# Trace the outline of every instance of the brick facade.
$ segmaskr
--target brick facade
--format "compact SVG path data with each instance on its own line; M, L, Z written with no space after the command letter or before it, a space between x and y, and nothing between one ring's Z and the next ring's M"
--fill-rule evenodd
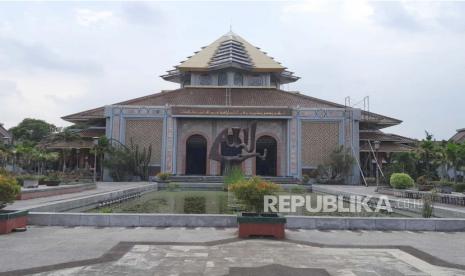
M151 145L152 147L152 153L151 164L155 166L155 165L160 166L162 158L163 120L159 119L143 119L139 120L126 120L125 131L125 145L130 146L132 140L133 145L138 145L140 150L147 148Z
M329 122L307 121L303 121L301 128L302 129L301 136L301 160L303 168L313 168L325 163L329 158L330 153L340 144L340 139L339 135L340 127L340 122Z

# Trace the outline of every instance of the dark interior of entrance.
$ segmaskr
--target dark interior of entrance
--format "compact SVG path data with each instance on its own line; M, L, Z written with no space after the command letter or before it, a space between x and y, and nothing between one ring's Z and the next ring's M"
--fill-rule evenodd
M186 175L206 175L207 153L207 140L203 136L199 135L193 135L188 138L186 145Z
M261 136L256 142L256 151L261 154L263 154L265 149L267 149L267 154L265 159L256 158L256 175L265 176L277 176L277 142L273 137L269 136Z

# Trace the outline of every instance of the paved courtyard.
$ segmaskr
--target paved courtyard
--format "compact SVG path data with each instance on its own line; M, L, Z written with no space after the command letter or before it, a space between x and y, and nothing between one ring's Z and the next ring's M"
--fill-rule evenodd
M353 231L327 231L309 230L287 231L287 240L281 241L256 239L250 240L236 240L236 229L194 228L105 228L79 227L72 228L54 227L30 227L29 231L0 236L0 275L22 275L26 274L47 275L353 275L465 275L465 233Z

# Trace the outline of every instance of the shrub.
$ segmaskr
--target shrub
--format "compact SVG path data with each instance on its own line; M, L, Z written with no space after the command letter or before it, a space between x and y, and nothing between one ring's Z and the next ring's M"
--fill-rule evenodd
M291 188L290 191L293 194L303 194L307 192L305 191L307 191L305 187L299 186L295 186Z
M456 192L458 192L463 193L465 190L465 183L457 183L459 184L455 184L454 187Z
M392 174L390 179L390 183L393 188L400 189L404 189L409 188L414 186L414 181L408 174L404 173L396 173Z
M423 176L418 177L416 183L418 186L423 185L428 185L428 179L426 175L421 175Z
M229 172L224 178L224 183L227 187L232 184L236 183L245 179L245 177L241 169L237 167L233 167Z
M99 209L99 213L113 213L113 212L112 208L108 207L104 207Z
M259 177L255 176L247 180L243 180L233 184L229 185L229 191L233 192L237 199L243 204L247 211L259 212L263 212L264 195L274 195L281 189L278 185L274 183L265 181Z
M134 165L135 161L134 160L133 155L129 149L122 145L118 146L110 147L107 152L103 161L104 166L109 169L110 175L114 181L125 181L130 180L135 170Z
M206 198L201 196L186 196L184 200L184 213L187 214L205 214L206 212Z
M170 178L171 174L166 172L159 172L156 176L158 180L165 181L166 181Z
M15 178L7 176L1 175L0 176L0 209L4 208L8 203L12 203L16 198L16 197L20 192L21 189L17 182Z
M305 174L302 176L302 178L301 183L304 184L308 184L310 180L310 179L309 175Z
M430 218L433 214L433 200L434 194L432 195L425 195L423 198L423 203L422 214L423 218Z

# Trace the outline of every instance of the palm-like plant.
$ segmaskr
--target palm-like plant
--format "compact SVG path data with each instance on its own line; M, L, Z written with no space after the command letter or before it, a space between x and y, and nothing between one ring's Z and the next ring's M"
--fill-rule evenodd
M417 152L419 158L420 168L418 168L421 174L425 175L429 178L432 178L434 176L437 163L438 160L440 160L440 156L438 153L438 148L436 142L433 138L433 135L426 131L426 138L420 142Z

